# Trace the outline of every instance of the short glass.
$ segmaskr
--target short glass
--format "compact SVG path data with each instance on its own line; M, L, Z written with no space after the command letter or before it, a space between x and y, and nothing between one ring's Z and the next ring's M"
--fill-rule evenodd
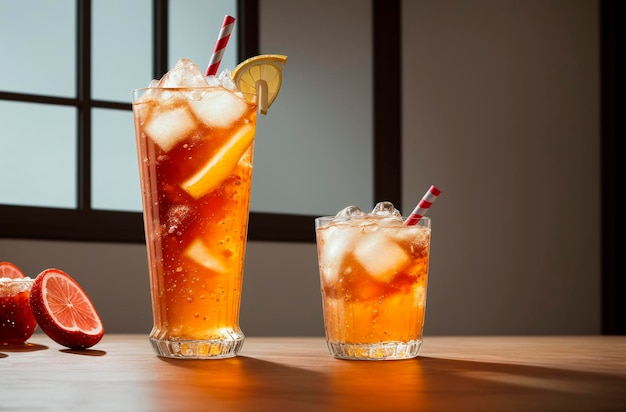
M28 278L20 278L16 279L0 278L0 345L14 345L24 344L32 335L36 328L37 324L30 307L30 292L35 279Z
M408 226L401 223L406 219L391 219L337 218L329 216L315 218L316 234L326 341L331 354L338 358L360 360L385 360L413 358L418 355L421 347L425 315L431 232L430 219L423 217L416 225Z
M244 335L239 326L239 318L251 188L254 138L256 127L256 105L250 104L221 86L214 87L167 89L154 88L133 90L133 108L143 201L144 222L149 266L154 325L149 338L154 350L161 357L196 359L226 358L236 356L243 345Z

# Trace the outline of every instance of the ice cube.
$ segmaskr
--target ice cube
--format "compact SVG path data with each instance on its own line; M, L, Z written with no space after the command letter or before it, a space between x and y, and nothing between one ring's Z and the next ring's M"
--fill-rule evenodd
M154 89L157 87L159 80L153 79L150 83L148 87L139 95L138 95L134 101L134 104L144 103L152 101L159 99L158 94Z
M396 209L392 203L387 201L383 201L376 204L374 208L371 213L372 215L388 217L401 217L401 213Z
M221 86L221 83L219 77L214 75L210 75L206 77L206 78L208 85L214 87Z
M203 87L207 87L208 85L207 81L203 73L197 65L187 58L181 58L172 69L169 70L161 79L158 85L161 88L180 88Z
M218 77L219 80L221 85L225 88L232 91L237 91L239 90L234 81L231 74L230 70L226 69L220 73Z
M205 77L210 87L211 86L220 86L234 92L238 92L239 90L232 78L231 70L225 69L217 75L210 75Z
M214 90L205 93L196 101L190 101L189 105L193 112L201 122L210 127L223 128L230 127L232 124L243 116L247 108L246 103L240 98L228 91L220 88L215 88Z
M341 225L329 226L320 230L319 235L321 235L323 246L321 250L319 263L323 279L327 285L331 285L337 282L340 276L344 263L344 259L354 247L355 241L359 233L359 228L354 226Z
M430 228L421 227L417 225L407 226L400 230L394 231L392 235L398 243L407 243L423 245L428 243L430 239Z
M399 272L410 263L410 255L404 250L387 235L379 231L374 231L360 239L355 246L354 251L355 258L372 277L381 282L388 282Z
M346 207L337 213L335 217L340 218L358 217L362 217L366 214L357 207L357 206L352 205Z
M144 131L163 151L168 152L179 142L183 140L196 126L196 122L187 107L170 108L163 106L156 106L151 116L144 124Z
M209 247L199 238L195 238L188 248L184 251L183 256L187 257L196 263L208 269L222 274L226 272L226 268L220 257L213 254Z

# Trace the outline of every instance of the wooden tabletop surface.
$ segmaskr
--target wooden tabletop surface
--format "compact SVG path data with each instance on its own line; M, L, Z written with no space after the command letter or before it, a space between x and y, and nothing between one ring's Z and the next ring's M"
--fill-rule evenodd
M219 360L166 360L154 355L146 335L106 335L98 345L83 352L67 350L40 334L31 337L32 346L25 349L0 347L0 411L316 411L626 411L626 336L430 337L425 338L421 355L415 359L396 361L350 361L331 358L323 338L247 337L240 357Z

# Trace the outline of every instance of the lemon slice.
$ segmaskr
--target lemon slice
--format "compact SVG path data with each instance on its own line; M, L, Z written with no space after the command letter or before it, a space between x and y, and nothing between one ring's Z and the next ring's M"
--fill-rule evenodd
M275 54L265 54L252 57L240 63L232 72L232 78L243 94L247 101L253 102L257 102L261 113L266 115L268 110L278 95L282 81L282 70L287 60L287 56Z
M253 141L255 133L255 127L247 123L231 136L211 159L196 173L190 178L181 184L181 187L194 198L197 199L209 193L218 187L228 176L237 164L241 157Z

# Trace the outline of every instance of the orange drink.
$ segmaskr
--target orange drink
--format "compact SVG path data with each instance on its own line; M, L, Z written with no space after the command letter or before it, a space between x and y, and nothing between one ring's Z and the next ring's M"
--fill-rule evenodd
M247 233L258 100L244 96L230 76L214 77L208 81L196 65L187 59L182 59L153 87L133 91L133 109L139 160L154 323L150 338L155 351L159 356L181 358L221 358L235 356L243 345L244 335L239 326L239 314Z
M386 210L395 210L389 202L381 202L369 216L351 206L334 217L320 217L315 220L325 329L328 347L334 357L349 359L403 359L417 356L421 346L425 311L430 249L430 219L424 217L414 226L405 226L399 212Z

